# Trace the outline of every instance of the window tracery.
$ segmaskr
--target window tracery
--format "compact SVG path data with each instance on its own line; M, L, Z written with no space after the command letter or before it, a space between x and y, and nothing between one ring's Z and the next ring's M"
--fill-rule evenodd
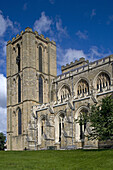
M88 95L89 93L89 86L86 80L81 79L78 83L77 90L77 96L83 97L84 95Z
M61 101L62 102L64 101L62 100L68 99L71 95L70 88L68 86L64 85L61 89L59 93L59 98Z
M100 92L101 92L105 90L109 90L110 88L111 83L110 82L110 77L107 75L109 74L107 74L103 72L99 74L97 78L97 91Z

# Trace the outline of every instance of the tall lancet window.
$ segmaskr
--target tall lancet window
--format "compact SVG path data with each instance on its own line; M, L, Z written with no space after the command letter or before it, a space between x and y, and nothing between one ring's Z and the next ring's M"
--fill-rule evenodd
M21 102L21 79L19 75L18 78L18 102Z
M43 80L41 76L39 76L39 102L42 103L43 103Z
M21 109L19 107L18 114L18 134L20 135L22 133L21 122Z
M42 49L43 48L39 47L39 72L42 72Z
M16 59L16 62L18 66L18 72L20 72L20 45L18 45L18 55Z

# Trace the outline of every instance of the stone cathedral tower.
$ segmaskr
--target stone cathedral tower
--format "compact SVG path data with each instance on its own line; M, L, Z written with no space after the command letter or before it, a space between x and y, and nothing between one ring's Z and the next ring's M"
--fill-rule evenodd
M26 141L28 125L30 119L31 107L38 104L47 103L51 101L51 83L52 79L56 77L56 45L54 41L50 41L49 38L44 38L44 36L37 33L39 32L33 32L31 28L26 28L24 33L23 30L20 35L18 34L17 36L7 43L7 144L8 150L23 150L27 145L27 139Z

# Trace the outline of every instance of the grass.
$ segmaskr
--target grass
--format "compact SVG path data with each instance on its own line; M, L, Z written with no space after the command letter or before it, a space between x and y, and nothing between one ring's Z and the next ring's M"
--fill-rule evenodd
M41 170L96 170L94 169L99 170L112 170L113 168L113 150L72 150L68 151L66 150L58 151L48 150L46 151L0 151L0 170L14 170L12 169L21 170L29 170L27 169L34 170L34 169Z

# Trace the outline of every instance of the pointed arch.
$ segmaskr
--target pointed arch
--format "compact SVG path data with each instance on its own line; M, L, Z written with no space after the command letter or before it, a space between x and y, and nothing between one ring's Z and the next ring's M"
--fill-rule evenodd
M60 102L63 102L63 100L68 99L71 95L71 90L68 84L63 84L60 88L58 92L58 99L62 101Z
M110 72L105 71L107 70L103 70L101 71L95 76L93 84L94 84L95 89L99 92L106 91L104 90L109 90L110 89L111 81L110 77L111 77L109 73Z
M80 78L77 82L75 86L75 95L78 97L83 97L88 95L89 93L89 82L86 78L82 77L84 78Z
M42 48L43 47L39 46L39 72L42 72Z
M84 124L75 123L75 140L77 141L84 140L84 135L86 127L86 123L88 122L84 121ZM83 105L84 106L79 107L76 112L75 116L75 120L78 119L80 119L80 115L85 114L87 114L89 112L89 108L88 107Z
M56 143L61 142L62 131L64 130L64 122L65 112L62 110L61 110L56 114L55 119L55 141Z
M41 115L38 120L38 144L40 145L42 143L44 135L45 135L45 126L47 118L46 115Z

